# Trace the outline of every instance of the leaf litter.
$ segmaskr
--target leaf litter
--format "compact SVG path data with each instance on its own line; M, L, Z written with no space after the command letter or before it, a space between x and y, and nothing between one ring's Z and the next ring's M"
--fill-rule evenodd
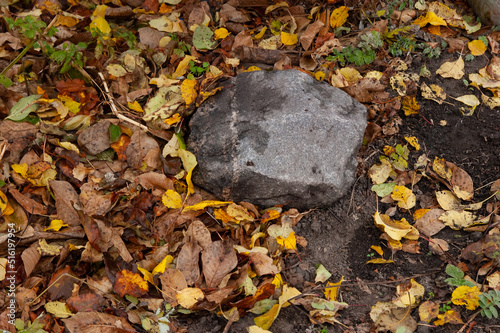
M263 68L299 69L340 88L368 106L372 132L362 151L379 136L397 136L404 122L418 116L432 125L424 116L420 98L456 107L465 116L471 116L483 105L493 109L498 106L498 38L494 33L465 42L460 39L479 30L481 25L467 21L465 14L440 2L420 1L413 12L389 6L380 11L365 4L366 21L353 8L332 2L327 6L305 7L279 3L259 12L249 7L223 4L215 16L208 4L147 1L133 8L116 3L94 7L78 2L69 8L34 5L29 13L44 27L28 29L30 17L13 15L19 8L9 2L9 27L1 55L9 63L22 49L54 60L54 66L41 73L13 63L13 70L2 72L2 145L13 152L4 157L0 206L5 224L25 239L15 264L20 302L27 302L15 323L16 329L50 327L51 332L64 325L71 333L90 323L130 330L139 327L147 331L183 331L170 316L202 310L217 311L228 320L228 327L249 312L258 314L250 332L268 331L283 309L293 304L304 306L312 322L344 325L335 317L349 305L335 300L344 280L336 284L328 281L332 274L319 262L314 282L329 293L323 298L300 291L285 279L287 257L298 256L308 243L293 230L304 214L280 207L260 208L248 203L220 202L197 190L190 179L198 161L184 146L183 122L207 97L216 93L218 80L249 69L247 53ZM498 238L498 180L491 186L491 196L473 202L476 191L468 172L447 160L420 150L419 133L384 149L378 162L368 169L373 189L382 204L391 206L384 212L372 215L392 258L384 260L385 251L373 245L382 258L370 259L369 264L397 263L396 252L419 253L419 242L428 241L433 252L442 257L450 250L446 240L431 237L447 227L457 230L482 230L487 236L464 249L461 257L474 263L497 260ZM465 78L466 64L461 53L431 70L445 79L463 80L471 91L460 96L433 83L428 86L423 81L429 71L424 64L419 72L409 70L410 61L398 58L398 49L413 52L418 38L424 55L437 49L436 36L443 36L450 50L457 45L474 57L481 56L490 47L492 54L488 65ZM394 301L377 303L369 313L377 330L400 332L415 331L417 323L408 313L421 302L426 289L413 279L398 285ZM458 284L450 301L471 310L481 304L486 317L495 311L477 288ZM418 308L421 321L438 325L463 322L457 309L437 312L434 303L424 302ZM53 24L66 34L62 45L47 37ZM437 189L426 195L415 191L424 180ZM80 310L71 297L89 298L88 310ZM496 288L495 272L484 268L482 276L488 274L490 290ZM361 32L363 24L374 22L371 33ZM22 44L20 37L40 43L37 47ZM380 62L383 53L393 56L388 64ZM44 271L44 265L55 259L52 272ZM87 24L92 38L77 30ZM299 59L294 53L295 48L309 52ZM103 298L114 305L104 314ZM126 319L120 315L124 309L135 309ZM356 41L348 35L351 29L359 33ZM102 71L97 76L91 64L98 64ZM400 24L397 29L388 29L388 22ZM29 66L44 68L39 59ZM457 270L454 278L467 281ZM360 23L358 32L350 20ZM43 304L47 315L37 310ZM404 120L396 114L403 109Z

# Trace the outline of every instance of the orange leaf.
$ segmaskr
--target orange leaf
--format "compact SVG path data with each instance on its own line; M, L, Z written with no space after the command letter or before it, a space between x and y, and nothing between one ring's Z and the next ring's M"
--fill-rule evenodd
M122 297L128 295L136 297L140 297L145 295L148 291L148 284L138 273L134 273L125 269L118 272L116 278L114 286L114 291Z

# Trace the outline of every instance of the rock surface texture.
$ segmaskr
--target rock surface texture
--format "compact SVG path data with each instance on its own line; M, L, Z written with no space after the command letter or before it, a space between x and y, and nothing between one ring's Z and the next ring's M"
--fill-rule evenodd
M190 123L191 132L188 142L188 149L194 153L198 161L198 166L193 178L195 184L213 193L224 200L247 201L265 208L278 204L284 204L301 209L305 209L330 205L348 192L355 179L356 155L361 144L366 124L366 108L342 91L325 83L320 83L306 74L295 70L269 72L259 71L240 74L228 82L222 92L208 99L194 114Z

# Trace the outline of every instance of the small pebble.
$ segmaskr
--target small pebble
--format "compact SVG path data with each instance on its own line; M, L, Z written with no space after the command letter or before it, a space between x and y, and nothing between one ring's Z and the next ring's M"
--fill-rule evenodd
M479 241L483 237L483 233L481 232L474 232L470 234L470 239L475 242Z

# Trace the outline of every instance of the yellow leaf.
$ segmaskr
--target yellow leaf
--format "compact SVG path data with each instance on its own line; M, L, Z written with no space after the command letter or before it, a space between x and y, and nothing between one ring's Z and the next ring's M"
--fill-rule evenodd
M63 148L67 150L73 151L77 153L78 154L80 154L80 152L77 146L74 144L70 142L59 142L58 145Z
M248 328L248 333L273 333L270 331L266 330L254 325L253 325L249 327Z
M188 195L194 193L194 186L191 179L192 175L194 169L197 164L197 161L195 155L188 151L184 149L178 149L178 154L181 159L183 163L184 171L185 169L188 173L186 177L186 182L188 186Z
M379 246L372 245L370 248L377 252L380 256L383 256L383 251L381 247Z
M286 249L292 250L296 250L296 239L295 234L296 233L292 232L285 238L281 237L283 236L278 236L276 239L277 243Z
M454 98L454 99L463 103L469 106L474 107L478 106L481 103L475 95L464 95L457 98Z
M7 262L8 264L8 259L4 258L0 258L0 281L3 281L5 278L6 274Z
M459 59L453 62L444 62L436 72L436 74L438 74L445 78L448 78L461 79L465 73L464 72L464 62L461 56L460 55Z
M446 161L445 159L441 159L436 156L435 158L432 166L434 171L441 177L446 180L451 180L453 174L452 173L451 169L447 166Z
M52 230L57 231L64 227L68 227L69 225L63 222L63 221L59 219L55 219L51 221L49 227L45 228L44 231Z
M289 7L288 3L287 3L283 1L283 2L276 3L278 4L268 6L265 11L265 15L266 15L276 9L284 7Z
M266 236L266 234L262 232L258 232L254 234L253 234L251 238L251 241L250 248L253 248L257 239L261 238L265 238Z
M88 27L92 30L97 30L103 34L105 35L109 35L111 31L111 28L108 23L105 19L105 13L107 6L105 5L98 5L94 11L92 17L92 21Z
M227 37L230 33L226 28L219 28L214 31L214 36L216 40L221 39L223 39Z
M419 17L413 21L413 24L418 25L421 27L423 27L428 24L434 25L445 26L447 25L444 19L438 16L434 13L429 11L426 14Z
M255 318L254 319L255 324L262 329L267 330L272 324L278 315L281 308L279 304L275 304L269 311L262 315Z
M444 224L455 230L463 229L475 224L477 216L470 212L462 210L460 211L451 210L446 212L439 217L439 220L443 221Z
M344 76L348 83L355 83L361 79L362 79L362 75L355 69L351 67L345 67L340 69L340 73Z
M366 264L385 264L396 263L393 260L381 258L374 258L376 259L372 259L366 262Z
M192 56L185 56L183 60L182 59L177 67L176 71L172 74L172 78L175 79L184 75L186 72L189 66L189 62L191 61L195 61L196 59L196 57Z
M254 39L258 40L262 38L267 30L267 28L268 27L264 26L259 33L254 36L253 39Z
M292 34L285 32L282 31L281 34L281 42L285 45L295 45L298 41L297 35L296 34Z
M335 301L337 300L337 296L338 290L341 286L342 283L344 279L344 277L343 275L339 281L335 283L329 282L328 281L325 288L324 295L327 300L331 300Z
M393 239L399 241L415 229L403 218L399 221L391 220L389 216L385 214L381 214L377 211L374 215L374 221L376 226L381 230L385 232Z
M407 188L404 186L398 186L396 185L391 195L391 198L398 202L398 207L406 209L410 209L414 207L416 203L416 197L411 190Z
M369 176L373 183L376 184L381 184L385 182L393 170L391 165L389 161L386 159L382 159L380 164L376 164L369 168Z
M198 93L197 92L198 85L196 80L185 79L181 84L181 88L180 86L181 92L182 98L183 98L186 104L186 106L188 106L194 102L196 98Z
M168 118L164 121L164 123L170 126L176 124L181 121L181 117L179 113L175 113L174 115Z
M14 209L10 204L8 201L8 199L5 194L1 191L0 192L0 208L2 212L1 216L6 216L10 215L14 213Z
M330 17L330 26L335 29L343 25L346 21L349 15L348 13L349 9L347 6L342 6L340 7L335 9L332 13Z
M254 220L253 216L251 216L247 210L247 209L240 205L234 204L236 203L232 203L230 204L229 204L226 210L227 214L229 215L238 221L252 221Z
M320 81L320 82L324 80L325 76L325 73L322 71L317 71L317 73L316 71L314 75L316 79L316 80Z
M163 204L168 208L175 209L181 208L182 206L182 199L180 195L180 194L173 190L168 189L164 194L163 193L162 200Z
M55 302L49 302L44 305L46 311L51 314L58 318L67 318L73 315L71 311L68 307L66 303L57 301Z
M420 320L426 323L430 323L432 319L436 318L438 316L439 312L439 305L431 301L426 301L420 305L418 310L419 312L419 316Z
M144 112L141 105L136 101L132 102L128 102L128 108L129 108L134 111L139 112Z
M176 298L179 304L185 308L188 309L192 308L193 306L204 298L204 294L202 290L198 288L185 288L176 294Z
M419 113L420 106L416 100L415 97L405 96L402 99L402 108L406 116Z
M439 204L443 209L447 211L450 210L457 210L462 209L462 206L459 199L450 191L444 190L442 191L437 191L436 194L436 198Z
M138 266L137 265L137 269L143 274L144 280L145 280L150 283L154 285L154 280L153 276L150 272L145 269Z
M452 296L452 302L457 305L466 305L466 309L471 310L475 310L479 305L479 296L483 293L475 286L471 287L467 286L459 286L453 291Z
M445 314L440 314L437 316L438 320L434 321L434 325L441 326L445 324L463 324L463 321L461 320L460 313L453 310L449 310L444 313Z
M77 114L80 110L81 103L77 102L71 98L72 97L62 95L58 95L58 99L67 107L69 111L75 114Z
M211 200L205 200L207 201L202 201L194 205L190 206L186 206L183 210L184 211L196 211L205 209L207 207L218 207L230 204L233 202L231 201L226 201L228 202Z
M487 47L482 40L474 40L468 43L468 47L472 55L477 56L483 55L487 49Z
M281 308L289 305L288 301L292 298L297 296L301 294L296 288L291 288L287 285L283 285L283 290L282 294L279 298L279 303L274 305L268 312L258 317L254 318L255 324L259 327L266 330L270 327L278 315Z
M247 72L258 71L262 69L256 66L251 66L249 67L245 70L242 72Z
M417 138L413 136L409 137L405 137L405 140L418 151L419 149L420 151L420 145Z
M417 305L420 299L424 296L425 292L425 288L413 279L412 278L409 285L405 283L397 286L397 290L396 293L398 297L393 303L401 307L407 307L411 306L413 307Z
M168 265L169 265L173 262L174 258L170 255L166 255L164 259L153 269L152 274L154 275L159 274L164 272Z
M281 287L284 283L282 277L280 273L279 273L275 275L272 282L270 283L274 284L276 289Z
M426 213L430 211L430 209L418 209L413 213L413 217L414 221L418 220L419 219L425 215Z

